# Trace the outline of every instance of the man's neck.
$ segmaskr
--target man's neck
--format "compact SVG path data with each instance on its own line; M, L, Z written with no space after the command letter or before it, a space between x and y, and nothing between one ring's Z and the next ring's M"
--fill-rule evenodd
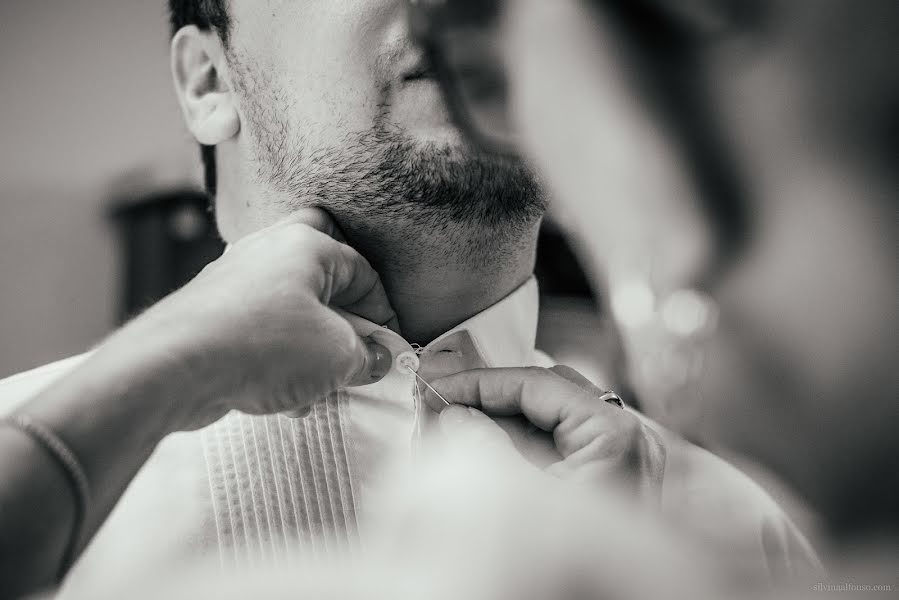
M508 231L493 231L473 226L469 228L453 227L436 232L424 232L419 228L409 228L396 225L378 231L370 226L355 227L350 223L341 223L350 244L366 257L379 274L399 320L402 335L410 342L425 345L442 334L501 300L523 284L533 273L539 222L518 229L513 235Z
M366 258L379 274L399 320L402 334L408 341L424 345L449 330L504 298L527 280L533 272L540 221L504 223L495 227L449 223L439 214L428 218L418 214L413 222L394 213L389 216L328 207L350 244ZM279 203L271 201L259 204L273 207L271 213L248 204L242 198L258 196L258 192L229 193L225 190L241 190L241 181L234 179L219 187L220 192L216 200L218 225L224 239L231 241L283 218Z

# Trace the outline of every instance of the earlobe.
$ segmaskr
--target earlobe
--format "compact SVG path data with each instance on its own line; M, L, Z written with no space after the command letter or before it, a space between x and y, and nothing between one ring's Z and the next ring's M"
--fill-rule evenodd
M224 77L227 65L221 41L215 33L203 31L194 26L188 26L177 32L172 41L171 51L172 61L172 71L175 87L188 128L200 144L214 146L235 137L240 132L240 120L231 91Z
M217 102L210 106L207 113L192 122L190 126L191 131L198 142L203 145L214 146L235 137L240 132L240 120L237 111L231 104L230 100L220 99L222 102Z

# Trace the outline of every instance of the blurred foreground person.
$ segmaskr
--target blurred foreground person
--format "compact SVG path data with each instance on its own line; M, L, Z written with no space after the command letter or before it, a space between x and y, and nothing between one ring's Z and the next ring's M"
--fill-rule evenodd
M668 326L668 358L686 365L674 384L664 379L664 367L653 372L659 379L642 383L689 417L680 424L691 435L756 457L796 489L821 515L836 573L868 573L852 583L895 590L899 544L899 421L896 340L899 333L896 199L899 192L896 125L899 112L899 4L889 1L640 2L675 19L688 44L661 56L614 12L588 2L527 0L508 5L505 41L512 115L522 144L538 164L574 230L596 285L627 301L617 308L627 330L657 320ZM482 371L433 382L439 392L484 408L509 407L530 374ZM678 321L677 302L703 314L691 328ZM686 577L680 583L687 589L696 582Z
M523 461L510 440L493 437L495 423L485 416L465 417L465 408L455 407L443 412L440 428L446 437L431 444L417 463L395 473L384 490L380 515L365 557L342 561L307 561L292 569L265 567L249 573L222 575L215 566L168 581L150 582L136 594L132 586L122 586L103 598L131 597L141 600L154 598L183 599L206 597L229 600L250 597L274 600L303 597L342 600L383 599L488 600L614 598L670 598L678 600L697 597L668 583L697 575L696 591L750 589L734 572L712 573L698 545L686 539L659 534L669 529L654 511L636 511L615 493L585 494L581 487L558 479Z
M896 205L899 188L896 127L899 103L899 4L889 0L868 2L771 0L754 3L748 16L726 20L741 2L685 2L697 14L696 31L710 30L691 55L693 93L706 113L687 115L697 127L712 128L719 159L737 183L728 197L699 198L691 183L691 155L678 154L681 142L650 100L641 95L640 79L654 76L653 71L631 72L637 50L621 30L575 1L547 3L528 1L516 6L512 40L519 117L528 146L578 228L578 238L609 250L590 259L601 264L603 279L637 257L654 264L650 283L658 299L691 287L709 295L718 306L718 326L699 347L706 362L692 383L700 394L702 419L691 428L762 459L801 491L824 516L834 537L895 536L899 531L899 450L897 397L896 340L899 333ZM650 188L637 176L649 156L672 164L669 194ZM598 193L598 183L618 180L631 194ZM708 251L680 261L695 237L703 238ZM721 219L737 219L721 237ZM682 215L667 222L653 215ZM728 211L713 219L716 205Z

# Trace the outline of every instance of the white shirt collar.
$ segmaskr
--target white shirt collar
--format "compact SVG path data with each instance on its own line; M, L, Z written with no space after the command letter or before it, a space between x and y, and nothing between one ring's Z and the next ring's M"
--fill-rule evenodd
M531 364L535 346L539 307L538 283L533 276L503 299L461 323L437 338L422 349L422 354L433 354L448 350L458 350L460 345L467 347L466 339L471 341L479 361L485 367L510 367ZM411 345L398 334L356 316L343 313L362 337L371 336L397 354L410 349Z
M456 326L429 343L423 350L435 353L458 344L460 332L467 332L478 356L474 357L486 367L514 367L531 364L534 355L539 313L539 288L536 277L532 275L528 280L498 302ZM367 337L373 335L396 354L408 350L412 345L399 335L364 319L343 311L338 311L346 317L360 336ZM231 245L227 245L223 253L228 253Z

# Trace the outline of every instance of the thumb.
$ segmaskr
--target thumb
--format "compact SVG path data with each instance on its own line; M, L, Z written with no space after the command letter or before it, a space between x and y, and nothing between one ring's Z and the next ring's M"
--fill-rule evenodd
M325 234L340 242L346 242L344 234L330 213L319 207L304 207L288 215L274 225L275 227L292 224L304 224Z
M362 364L346 385L349 387L368 385L381 380L389 371L392 365L392 356L390 350L374 341L370 338L363 338L361 341L363 352Z
M369 338L361 338L359 345L362 349L362 364L353 376L345 385L349 387L368 385L381 380L389 371L392 365L392 358L390 350ZM312 405L303 408L286 412L285 416L292 418L304 418L312 412Z
M459 405L453 405L444 409L440 414L439 421L441 430L446 437L455 442L462 442L468 445L493 446L514 448L511 438L495 422L482 412L476 409Z

